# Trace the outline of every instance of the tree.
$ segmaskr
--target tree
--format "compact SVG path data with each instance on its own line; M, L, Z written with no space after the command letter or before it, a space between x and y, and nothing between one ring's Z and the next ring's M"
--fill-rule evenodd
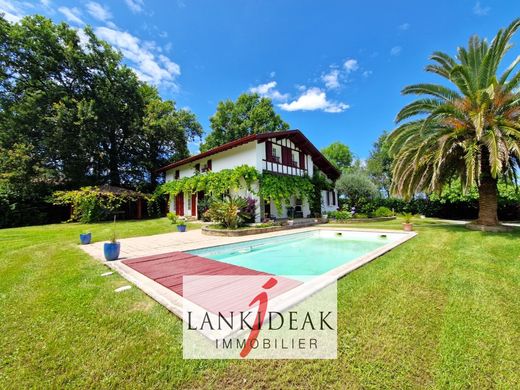
M0 161L0 203L7 206L0 213L16 210L17 215L35 215L34 207L42 207L42 201L55 190L105 184L153 189L156 182L155 169L163 164L188 155L187 142L200 135L202 129L191 112L175 109L175 102L162 100L156 90L138 79L135 72L122 63L122 54L103 41L98 39L91 28L87 27L80 33L64 23L57 24L42 16L25 17L18 23L10 24L0 14L0 151L11 158ZM16 170L12 163L25 153ZM14 219L10 217L3 220L10 224Z
M275 111L271 100L265 97L261 97L257 94L244 93L237 98L236 102L229 100L219 102L217 108L216 112L210 119L210 125L212 130L201 145L201 153L210 149L251 134L257 134L271 132L288 130L289 126Z
M351 170L344 171L336 183L336 188L339 193L345 195L348 199L350 205L352 206L359 207L364 203L378 196L379 192L377 187L363 170L359 169L349 169Z
M373 182L379 186L379 189L385 193L386 197L390 196L390 188L392 176L391 170L392 164L392 159L389 153L389 147L386 141L388 136L388 135L385 131L374 144L366 163L366 168L369 175Z
M336 141L321 150L322 154L334 165L340 170L343 170L350 167L353 160L353 156L348 146L344 144L339 141Z
M404 107L397 115L397 122L402 124L389 136L390 152L394 157L392 191L407 198L420 191L429 192L438 191L453 178L460 178L465 191L476 184L479 192L479 216L476 223L483 225L497 225L497 182L501 177L511 179L520 165L520 95L519 90L520 72L514 70L520 61L518 56L502 74L497 74L501 62L510 47L510 39L520 26L519 18L506 28L500 30L490 44L476 36L471 37L467 48L459 48L455 59L442 52L435 52L430 58L435 62L425 69L442 77L450 83L451 87L438 84L418 84L405 87L402 93L425 96Z
M135 133L132 143L134 160L132 165L134 169L135 181L147 184L148 190L153 190L157 184L158 176L156 169L169 163L190 156L187 143L202 135L202 128L194 114L187 110L177 110L174 102L170 100L164 101L159 96L156 88L143 84L140 91L145 102L144 116L139 131Z

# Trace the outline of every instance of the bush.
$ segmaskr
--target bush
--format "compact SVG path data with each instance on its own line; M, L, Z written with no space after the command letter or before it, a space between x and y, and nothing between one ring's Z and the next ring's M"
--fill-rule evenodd
M377 218L382 217L390 217L394 215L393 211L386 207L382 206L381 206L375 210L372 215Z
M364 213L355 213L353 217L355 219L361 219L368 218L368 215Z
M223 227L229 229L236 229L249 221L254 220L255 216L254 212L255 208L255 199L239 197L228 197L223 200L216 200L212 201L210 207L205 213L205 217L208 217L211 221L219 223Z
M347 220L352 218L352 216L351 212L347 211L332 211L328 213L328 218L338 220Z
M72 206L73 210L71 218L72 221L79 221L83 223L90 223L110 219L111 215L129 201L136 201L138 198L138 194L131 191L123 191L119 193L114 193L106 191L102 191L99 187L84 187L78 190L66 191L57 191L53 193L52 200L53 204L58 205L68 205Z
M178 219L178 218L176 214L171 212L168 212L167 215L168 220L170 220L171 224L176 224Z

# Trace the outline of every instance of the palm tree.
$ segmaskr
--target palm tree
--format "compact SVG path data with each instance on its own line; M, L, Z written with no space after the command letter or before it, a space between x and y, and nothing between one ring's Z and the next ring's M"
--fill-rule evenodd
M455 178L460 178L464 191L478 185L479 195L479 215L476 223L482 225L497 225L497 183L499 179L516 180L515 172L520 165L520 72L514 72L520 61L519 55L499 77L498 69L503 58L511 46L510 39L520 26L520 18L506 28L499 31L491 43L476 36L471 37L467 48L459 48L455 59L442 52L436 52L430 57L435 63L427 66L426 71L439 75L450 82L442 84L416 84L404 88L403 94L422 95L418 99L402 108L395 119L401 125L393 131L389 137L390 152L394 158L392 192L409 199L414 193L441 191L443 186Z

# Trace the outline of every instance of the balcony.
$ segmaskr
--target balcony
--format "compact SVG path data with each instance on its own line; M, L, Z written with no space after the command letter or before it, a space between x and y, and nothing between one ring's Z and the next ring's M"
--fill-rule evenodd
M268 172L279 174L289 175L296 176L303 176L307 175L307 169L299 168L295 162L293 165L286 165L276 161L270 161L263 159L263 171Z

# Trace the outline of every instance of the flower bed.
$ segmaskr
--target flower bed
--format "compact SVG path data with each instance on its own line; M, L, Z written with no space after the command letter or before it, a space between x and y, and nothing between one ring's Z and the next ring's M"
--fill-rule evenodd
M343 220L341 220L329 219L329 223L340 223L353 224L358 223L375 222L379 222L392 220L396 219L396 216L392 216L388 217L383 217L363 218L354 218Z
M276 225L265 227L248 227L236 229L229 229L217 228L209 226L205 226L201 228L202 233L206 235L217 236L234 237L243 236L266 233L278 231L287 230L305 227L314 226L317 222L307 222L305 223L299 223L292 225Z

